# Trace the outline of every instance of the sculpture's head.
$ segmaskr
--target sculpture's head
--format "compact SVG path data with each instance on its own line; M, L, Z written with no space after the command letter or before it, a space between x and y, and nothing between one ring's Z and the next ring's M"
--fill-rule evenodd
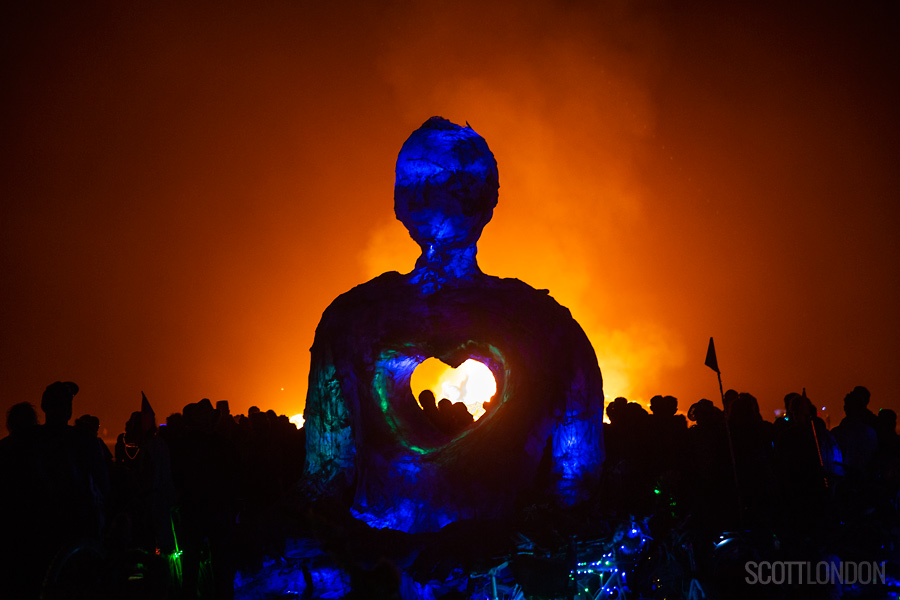
M463 248L474 244L478 239L484 226L489 222L497 202L499 184L497 164L485 140L469 127L460 127L440 117L432 117L411 135L402 146L396 166L395 201L395 215L408 229L412 238L426 251L430 248L439 249Z

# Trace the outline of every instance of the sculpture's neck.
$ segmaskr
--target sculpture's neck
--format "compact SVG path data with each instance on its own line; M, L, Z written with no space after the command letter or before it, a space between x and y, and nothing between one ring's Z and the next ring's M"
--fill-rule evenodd
M460 248L444 248L433 246L425 247L417 262L414 270L410 274L411 282L422 286L425 292L434 291L446 285L474 279L482 274L478 266L476 258L477 249L475 244Z

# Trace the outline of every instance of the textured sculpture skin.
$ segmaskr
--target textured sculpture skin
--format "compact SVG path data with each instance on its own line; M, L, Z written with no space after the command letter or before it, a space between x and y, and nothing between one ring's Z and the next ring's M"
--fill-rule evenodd
M411 531L429 531L460 519L496 518L510 512L523 493L544 494L563 506L586 500L598 478L603 458L602 427L602 379L592 346L569 312L548 295L514 279L502 279L482 274L476 263L476 243L496 204L498 184L496 164L485 141L473 131L434 116L408 139L398 157L395 211L423 251L413 271L407 274L388 272L339 296L323 314L314 340L305 417L307 433L307 476L319 495L350 498L355 512L373 525ZM432 355L455 367L471 357L485 364L494 374L498 390L489 413L454 438L437 430L418 405L408 385L415 366Z

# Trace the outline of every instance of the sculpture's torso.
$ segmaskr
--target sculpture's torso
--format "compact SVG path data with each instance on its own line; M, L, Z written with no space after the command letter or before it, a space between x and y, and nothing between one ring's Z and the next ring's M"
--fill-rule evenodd
M548 295L514 279L500 279L483 275L426 294L407 276L389 272L340 296L326 311L317 330L312 363L307 427L325 430L328 421L334 429L307 452L310 475L339 487L355 481L354 508L398 529L430 529L460 518L496 517L511 509L518 495L535 488L537 469L549 437L556 435L553 445L555 481L546 492L579 497L577 481L598 476L601 459L602 382L592 347L571 314ZM498 384L494 410L453 439L435 428L417 404L408 385L414 366L434 355L455 367L470 357L489 366Z

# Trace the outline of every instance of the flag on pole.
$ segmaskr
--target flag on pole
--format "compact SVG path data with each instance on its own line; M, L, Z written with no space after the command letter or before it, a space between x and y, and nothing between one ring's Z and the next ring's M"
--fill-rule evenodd
M155 414L144 392L142 390L141 419L142 430L145 434L155 428Z
M713 337L710 337L708 349L705 361L705 365L712 369L717 373L721 373L720 372L717 361L716 353L714 344Z

